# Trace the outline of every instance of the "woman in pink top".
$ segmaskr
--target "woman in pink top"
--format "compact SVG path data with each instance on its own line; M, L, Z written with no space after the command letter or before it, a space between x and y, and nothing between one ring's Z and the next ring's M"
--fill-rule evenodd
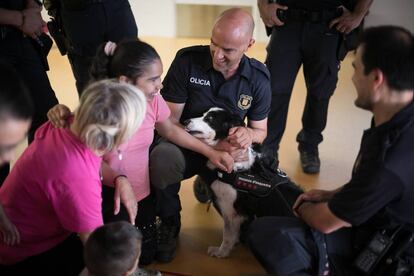
M81 239L84 243L92 231L103 223L101 211L101 185L100 172L102 155L116 148L135 133L145 115L146 105L144 96L138 89L131 85L105 80L91 85L81 97L79 106L66 128L55 128L48 122L37 130L33 141L16 163L0 190L0 202L6 215L16 227L21 238L17 244L9 245L0 240L0 275L78 275L83 267Z
M143 123L139 129L128 142L121 145L118 150L104 155L104 161L108 166L104 166L104 182L130 182L134 190L139 211L135 223L143 234L143 240L140 264L147 264L152 262L156 251L155 207L154 197L150 195L149 164L149 149L154 137L154 129L162 136L176 144L204 155L215 165L221 169L227 171L232 168L233 159L228 153L214 150L189 134L171 121L169 108L159 93L162 86L161 77L163 71L160 57L154 48L145 42L138 40L126 40L117 45L111 42L101 45L91 69L92 79L97 80L107 78L115 78L133 84L145 93L147 100L147 112ZM113 207L114 190L103 186L103 207L104 221L107 222L130 219L127 210L123 207L119 210L118 206ZM70 112L66 107L59 105L49 111L49 118L59 126L64 125L64 120ZM166 156L166 162L168 162L168 156Z

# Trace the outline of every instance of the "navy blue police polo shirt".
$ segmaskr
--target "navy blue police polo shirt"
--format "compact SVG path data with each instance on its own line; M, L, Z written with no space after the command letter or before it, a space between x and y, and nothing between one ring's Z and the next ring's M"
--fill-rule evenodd
M226 81L222 74L214 69L212 63L209 46L194 46L179 50L167 73L163 83L163 87L161 94L166 101L180 104L185 103L184 109L180 119L181 123L188 119L202 116L202 114L212 107L221 107L239 115L243 119L247 117L249 120L258 121L267 118L270 108L271 99L270 78L269 72L265 66L257 60L243 56L236 74Z

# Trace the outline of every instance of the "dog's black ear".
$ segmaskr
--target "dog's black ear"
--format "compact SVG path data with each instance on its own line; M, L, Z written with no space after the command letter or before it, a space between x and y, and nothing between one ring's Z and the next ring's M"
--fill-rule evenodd
M231 114L230 117L229 124L232 126L230 127L245 126L245 124L243 120L236 114Z

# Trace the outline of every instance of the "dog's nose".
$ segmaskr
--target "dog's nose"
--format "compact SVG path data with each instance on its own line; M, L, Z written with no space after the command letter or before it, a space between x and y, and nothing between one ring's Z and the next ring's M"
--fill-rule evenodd
M186 119L188 120L183 121L183 125L186 126L190 124L191 120L190 119Z

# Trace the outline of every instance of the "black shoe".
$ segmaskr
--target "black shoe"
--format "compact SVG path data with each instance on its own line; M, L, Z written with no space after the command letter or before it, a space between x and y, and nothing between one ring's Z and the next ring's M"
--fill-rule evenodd
M150 264L154 261L157 250L157 227L155 221L154 223L145 225L139 227L143 236L142 240L141 253L139 263L141 265L146 265Z
M155 257L157 261L165 263L167 262L171 262L175 255L176 251L178 235L180 231L181 224L180 219L172 218L174 219L168 218L162 220L157 229L157 251Z
M196 198L200 203L206 203L211 200L211 195L212 193L210 188L204 180L199 176L197 176L193 184L193 191Z
M318 150L305 150L301 149L299 150L300 154L300 159L302 168L305 173L310 174L314 174L319 173L320 169L320 161L319 157Z

